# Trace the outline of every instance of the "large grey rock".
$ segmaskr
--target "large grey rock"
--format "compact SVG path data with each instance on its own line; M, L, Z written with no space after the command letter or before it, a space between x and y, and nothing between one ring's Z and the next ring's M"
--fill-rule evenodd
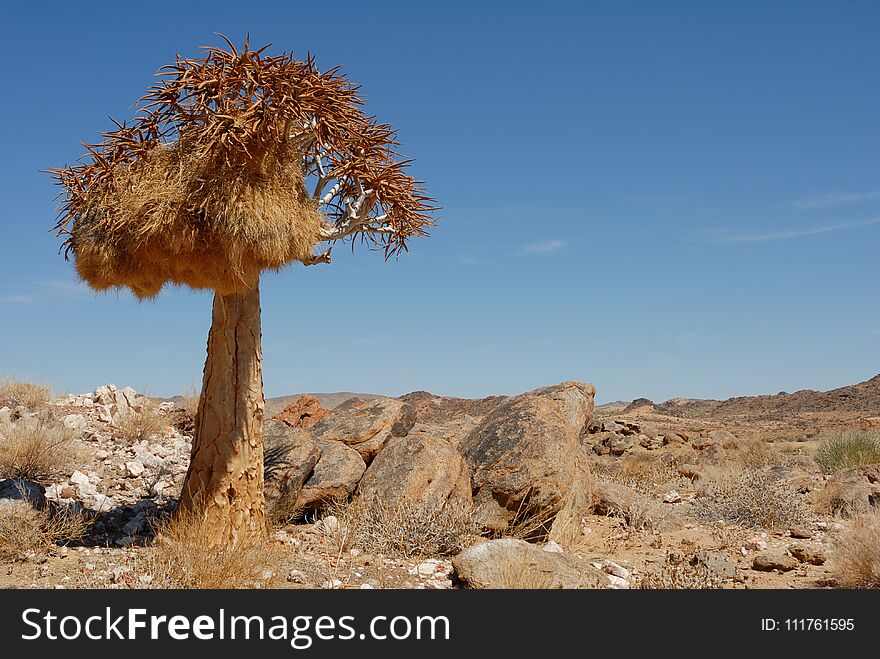
M453 579L470 588L537 588L570 589L601 588L608 586L607 577L584 559L568 554L546 551L524 541L516 539L497 539L474 545L462 551L452 560Z
M296 507L304 511L314 511L333 501L349 498L355 490L366 469L366 465L358 452L342 442L319 440L318 445L320 456L310 476L303 486L297 499Z
M372 400L352 399L343 403L311 428L312 435L318 440L343 442L356 450L365 462L371 461L391 437L405 437L415 422L415 412L411 406L399 400L387 398L377 398Z
M567 503L577 509L587 509L592 503L592 481L588 455L581 443L580 438L591 418L594 402L595 389L592 385L578 382L565 382L558 385L542 388L507 400L494 407L458 448L471 467L476 490L475 499L484 526L500 531L515 518L551 517Z
M357 489L357 496L373 499L392 509L405 501L438 507L447 502L466 506L472 503L469 467L463 457L448 443L441 439L426 436L414 437L410 436L391 439L368 467Z
M297 428L291 427L281 421L270 419L263 422L264 464L264 494L270 510L282 513L293 509L304 485L312 473L320 457L318 443L307 431Z
M46 506L45 488L41 485L35 482L24 479L4 479L0 481L0 501L10 501L27 502L31 506L38 509L42 509Z

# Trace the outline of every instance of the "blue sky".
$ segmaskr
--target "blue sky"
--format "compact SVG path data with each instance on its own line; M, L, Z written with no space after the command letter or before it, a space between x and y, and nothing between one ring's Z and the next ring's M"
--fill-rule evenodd
M19 3L5 9L1 33L7 94L0 108L3 135L0 288L0 373L52 383L60 390L85 391L108 381L167 396L200 381L210 317L211 294L172 288L150 303L137 303L128 293L95 294L77 282L52 233L56 192L41 169L73 162L113 117L125 119L159 67L218 40L214 32L299 53L314 52L321 69L339 65L362 89L369 111L398 127L403 150L442 208L430 239L412 242L410 255L385 263L380 254L337 247L332 265L290 269L263 278L264 381L267 397L305 391L351 390L396 395L419 389L460 397L514 393L571 378L595 383L599 400L685 396L717 397L842 386L880 373L880 84L880 4L873 2L588 2L580 3L214 2Z

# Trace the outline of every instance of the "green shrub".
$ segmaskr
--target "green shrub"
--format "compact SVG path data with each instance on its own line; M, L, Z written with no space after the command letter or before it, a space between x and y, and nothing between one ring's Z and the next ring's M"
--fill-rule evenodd
M836 432L822 439L814 457L816 461L826 473L832 473L842 469L857 467L863 465L880 463L880 434L875 431L863 430L848 430Z

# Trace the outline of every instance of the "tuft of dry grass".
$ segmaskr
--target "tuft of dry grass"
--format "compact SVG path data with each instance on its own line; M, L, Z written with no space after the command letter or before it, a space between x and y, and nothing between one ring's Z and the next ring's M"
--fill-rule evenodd
M73 444L75 433L54 420L38 420L29 418L20 420L15 424L4 424L0 429L0 477L20 478L45 484L55 475L67 469L70 464L77 462L78 454Z
M0 506L0 561L6 562L19 559L30 553L43 552L55 545L61 545L80 540L87 532L93 522L84 512L75 510L55 509L38 510L25 503L16 502Z
M646 574L637 581L637 589L721 589L723 581L706 566L698 561L689 560L677 555L667 554L665 562L661 565L660 569Z
M149 439L153 436L163 434L169 424L167 420L158 410L158 405L155 401L145 400L142 412L129 411L118 418L116 425L121 435L131 443Z
M747 469L757 469L774 463L773 453L765 440L756 438L733 438L722 441L721 445L727 453L727 460L732 463L737 464Z
M844 469L880 463L880 433L872 430L845 430L832 433L820 441L814 457L825 473L832 473Z
M279 549L261 536L244 537L234 546L213 547L206 541L210 535L204 515L178 513L173 518L155 527L156 535L154 542L140 553L138 569L152 577L149 587L161 589L177 588L194 589L242 589L268 586L274 577L268 579L262 574L267 570L279 575L283 557Z
M480 533L472 508L449 503L440 506L414 502L404 499L394 507L372 498L358 498L351 502L338 502L327 509L339 520L338 537L342 547L356 547L367 552L408 557L448 556L457 553L466 547Z
M201 393L200 389L198 389L194 383L184 391L181 397L182 399L179 407L185 410L188 415L193 419L195 419L197 414Z
M835 549L831 563L833 573L839 585L846 588L880 588L880 515L873 513L855 517L849 526L835 538Z
M762 472L754 469L744 469L730 479L720 481L712 485L694 501L693 514L696 519L707 523L721 522L752 528L760 528L770 530L784 528L803 523L810 517L808 506L797 492L781 483L770 478Z
M34 383L17 380L10 378L5 378L0 381L0 400L11 400L30 409L33 409L41 406L48 402L52 397L52 392L51 387Z

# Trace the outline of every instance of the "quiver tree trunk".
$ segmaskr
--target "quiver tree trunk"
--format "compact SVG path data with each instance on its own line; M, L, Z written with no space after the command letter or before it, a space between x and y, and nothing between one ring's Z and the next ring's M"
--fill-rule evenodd
M181 513L204 516L202 522L211 545L233 545L254 534L264 534L266 529L263 490L263 456L262 427L264 404L263 395L259 289L256 285L251 291L226 295L215 293L212 320L190 464L183 486L179 507Z

